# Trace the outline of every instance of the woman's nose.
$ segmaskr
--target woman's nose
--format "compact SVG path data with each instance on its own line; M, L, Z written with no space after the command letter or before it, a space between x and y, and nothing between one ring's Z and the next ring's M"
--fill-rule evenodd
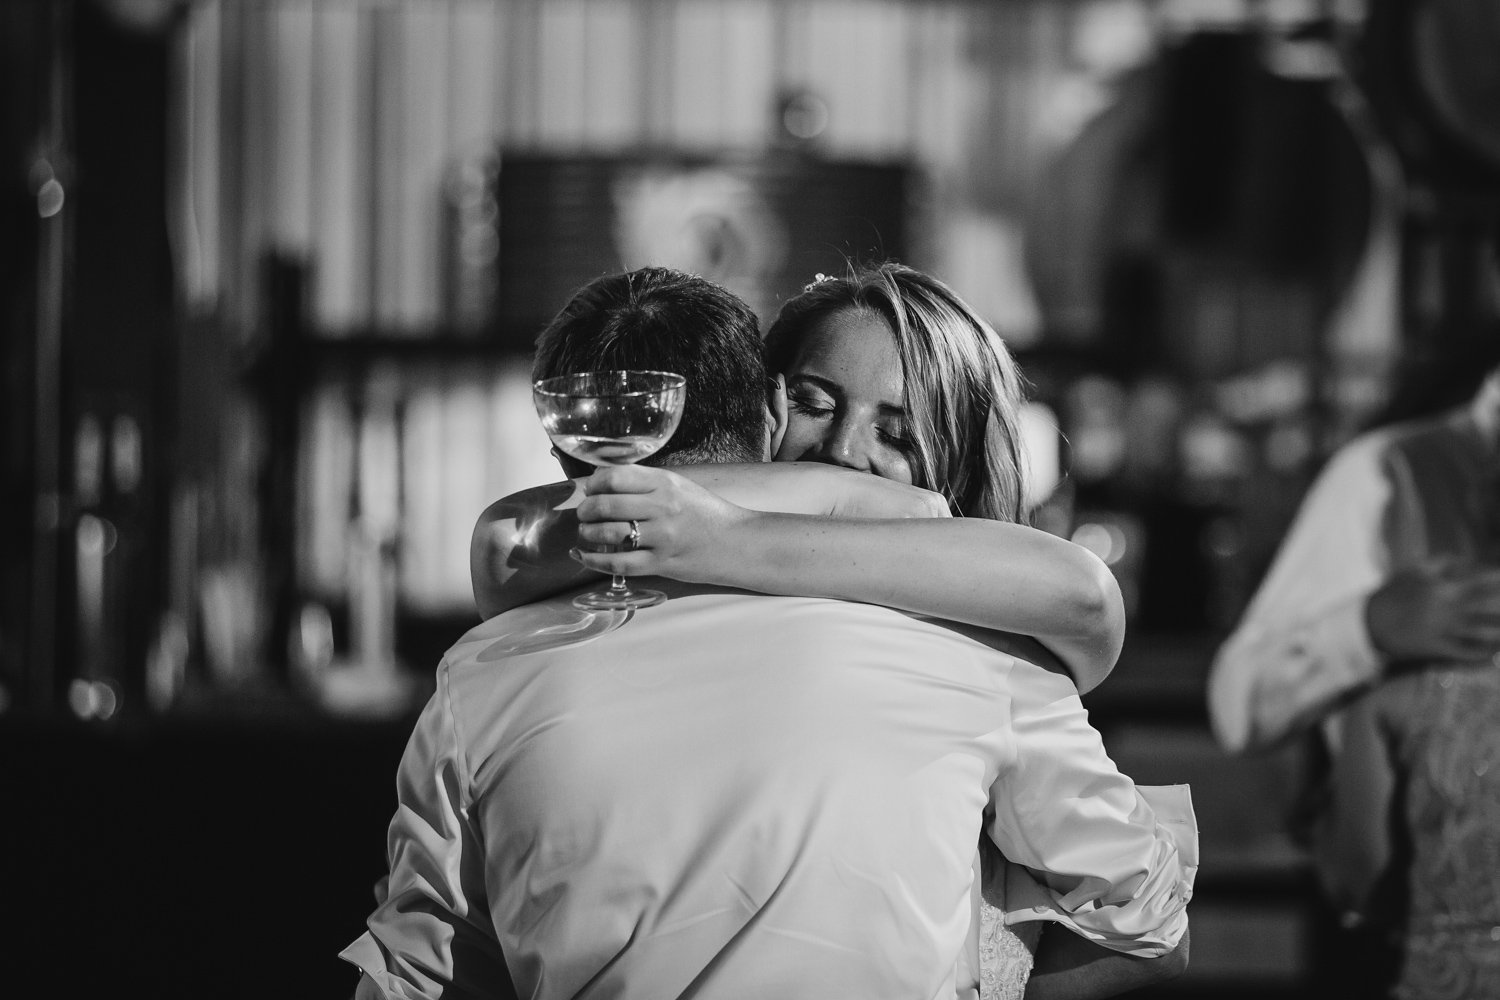
M872 471L871 448L868 438L853 421L839 420L830 430L828 436L824 438L819 456L826 463L866 472Z

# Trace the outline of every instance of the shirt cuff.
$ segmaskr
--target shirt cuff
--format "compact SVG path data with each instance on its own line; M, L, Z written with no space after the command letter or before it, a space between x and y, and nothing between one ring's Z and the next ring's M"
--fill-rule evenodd
M1159 957L1175 949L1187 925L1186 907L1192 896L1199 859L1198 832L1188 784L1161 786L1136 786L1141 796L1155 813L1157 845L1155 862L1133 898L1119 903L1068 909L1065 899L1032 877L1022 866L1006 865L1005 914L1007 925L1047 919L1109 949L1139 957Z
M1176 847L1190 893L1199 863L1198 829L1189 785L1185 784L1167 785L1137 785L1138 791L1155 813L1160 830Z
M384 953L372 934L367 931L338 954L340 958L352 964L373 982L386 1000L427 1000L424 994L414 992L405 984L392 977L387 970Z

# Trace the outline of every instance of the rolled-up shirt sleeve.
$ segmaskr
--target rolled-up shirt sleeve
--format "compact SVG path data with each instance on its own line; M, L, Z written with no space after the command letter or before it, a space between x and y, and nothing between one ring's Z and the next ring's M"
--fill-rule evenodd
M1015 755L992 788L989 835L1009 861L1026 869L1032 877L1006 879L1006 921L1012 924L1033 920L1055 920L1104 947L1136 956L1155 957L1174 950L1183 934L1198 864L1197 828L1187 785L1139 787L1115 766L1068 679L1038 669L1013 686Z
M470 798L467 768L455 733L446 668L439 668L436 691L416 722L397 773L397 809L386 834L389 874L385 895L367 921L367 931L339 954L362 971L389 997L410 1000L421 998L512 997L505 961L492 925L483 878L483 849L469 816Z

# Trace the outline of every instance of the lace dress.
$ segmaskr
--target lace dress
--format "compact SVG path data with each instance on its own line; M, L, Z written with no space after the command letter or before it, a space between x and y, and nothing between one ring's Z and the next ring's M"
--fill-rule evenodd
M1004 918L1005 889L1007 862L987 837L979 845L978 862L981 891L978 942L980 1000L1021 1000L1033 966L1034 953L1044 925L1038 921L1022 922L1013 928L1006 925Z
M987 902L981 904L979 944L980 1000L1021 1000L1032 968L1034 950L1042 928L1041 922L1030 922L1018 925L1025 939L1006 926L1001 912Z
M1390 680L1371 694L1401 791L1396 808L1408 842L1406 922L1401 936L1403 955L1393 995L1401 1000L1459 1000L1500 998L1500 669L1481 667L1426 671Z

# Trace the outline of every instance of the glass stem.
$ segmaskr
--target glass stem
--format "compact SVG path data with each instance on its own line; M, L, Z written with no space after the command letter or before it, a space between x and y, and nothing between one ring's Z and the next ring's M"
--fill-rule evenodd
M612 580L609 592L617 594L622 593L626 590L626 579L624 575L618 574L612 574Z

